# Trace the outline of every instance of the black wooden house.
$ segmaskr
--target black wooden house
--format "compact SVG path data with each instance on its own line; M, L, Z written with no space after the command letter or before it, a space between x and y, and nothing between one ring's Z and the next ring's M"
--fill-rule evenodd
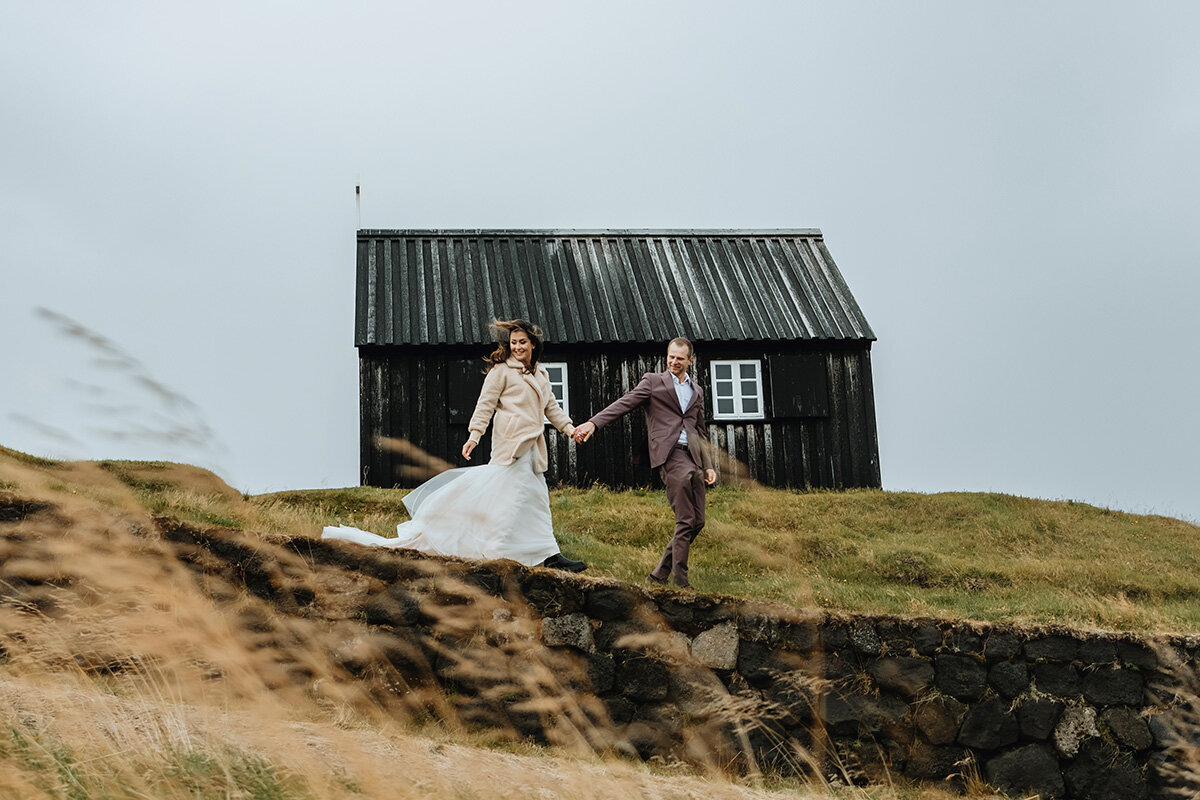
M493 348L487 327L492 318L524 317L541 326L546 336L544 362L563 407L578 424L632 387L644 372L664 370L666 342L681 334L696 345L694 376L705 389L711 441L763 484L784 487L880 487L880 471L870 360L874 335L830 255L819 229L793 230L359 230L357 241L356 345L360 355L361 461L363 484L379 486L412 485L401 469L404 456L377 445L378 436L402 439L455 465L482 380L482 357ZM646 463L644 421L636 412L598 432L588 444L578 446L548 425L550 484L648 485L654 480ZM491 437L485 435L472 463L487 463Z

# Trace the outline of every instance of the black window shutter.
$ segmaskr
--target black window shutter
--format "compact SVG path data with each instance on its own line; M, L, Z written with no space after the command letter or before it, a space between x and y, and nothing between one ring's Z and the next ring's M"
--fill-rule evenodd
M774 418L805 417L823 417L829 414L827 362L824 354L790 354L769 356L770 381L773 412Z
M484 376L482 370L484 363L480 358L452 360L447 365L447 423L465 425L469 422L483 384Z

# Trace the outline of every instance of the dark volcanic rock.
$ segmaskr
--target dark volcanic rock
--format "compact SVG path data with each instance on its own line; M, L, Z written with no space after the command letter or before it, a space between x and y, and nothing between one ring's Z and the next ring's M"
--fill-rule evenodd
M1083 680L1082 691L1089 702L1099 706L1130 705L1139 705L1143 699L1143 688L1141 675L1137 670L1100 667L1089 674Z
M907 697L913 697L933 684L934 668L928 659L907 657L879 659L870 666L869 672L881 688L896 692Z
M836 653L830 653L819 657L821 670L825 678L832 682L838 682L852 680L857 674L855 667Z
M809 722L813 719L815 709L821 701L817 692L802 682L780 680L774 682L763 691L764 700L771 706L772 712L784 726L793 727Z
M835 736L846 737L877 734L883 732L894 741L907 739L907 727L905 723L909 707L900 699L890 695L873 696L869 695L848 693L827 695L817 709L818 715Z
M625 723L632 720L637 708L632 702L623 697L610 697L603 700L606 709L611 720L618 723Z
M942 654L935 657L936 684L938 688L958 699L970 702L978 701L983 695L987 681L987 672L979 662L969 656L949 654Z
M810 651L820 642L820 630L815 622L805 621L794 624L788 631L786 638L787 643L796 650L805 653Z
M653 722L659 725L673 737L679 733L683 726L685 716L673 702L656 705L640 705L634 715L634 721L646 721Z
M984 652L988 662L1003 661L1013 658L1021 651L1021 640L1012 632L993 632L987 636L984 645Z
M1057 759L1046 745L1031 744L1008 752L989 760L985 766L985 774L988 782L1006 793L1023 796L1033 793L1045 798L1059 798L1064 796L1066 787Z
M917 727L929 742L934 745L948 745L954 742L967 706L954 698L943 695L918 704L914 713L914 720Z
M892 656L901 656L915 653L915 649L908 631L902 629L896 620L887 618L876 621L875 628L883 644L884 652Z
M504 581L503 576L486 568L477 567L469 570L463 576L464 582L491 596L498 597L504 596Z
M931 780L945 780L963 773L963 762L970 758L970 751L963 747L951 746L939 746L918 741L910 752L905 771L909 777Z
M585 611L591 617L605 621L619 620L627 618L636 606L638 601L638 595L628 590L617 588L603 588L594 590L588 593L585 602Z
M941 647L943 639L942 631L935 624L926 624L915 628L912 632L912 638L913 646L920 655L933 655Z
M1016 715L1008 710L1007 706L998 699L992 699L980 703L969 710L963 720L957 739L958 743L968 747L986 750L994 750L1015 743L1019 737L1019 725Z
M844 767L844 774L856 783L875 784L887 783L894 774L904 769L907 758L907 750L893 742L878 742L867 739L846 741L834 741L836 758Z
M663 700L668 696L669 678L666 667L659 662L644 656L631 656L618 666L616 674L616 685L619 692L632 700L657 701Z
M522 588L526 601L543 615L554 616L563 615L583 610L583 592L580 586L567 577L544 570L533 570L524 576Z
M1051 635L1034 639L1025 643L1024 648L1027 657L1034 659L1042 659L1063 662L1069 662L1075 659L1079 648L1079 641L1071 637L1060 635Z
M6 523L11 522L19 522L32 515L56 508L50 503L21 499L5 493L0 495L0 522Z
M601 653L591 653L586 655L586 671L594 692L598 694L604 694L611 690L615 683L615 676L616 670L615 663L612 657Z
M1064 709L1064 704L1059 701L1043 698L1025 700L1018 705L1016 709L1021 735L1028 739L1043 741L1049 738L1055 727Z
M1081 644L1078 653L1078 660L1085 665L1096 665L1112 663L1116 658L1116 646L1113 641L1106 639L1090 639Z
M988 674L988 681L996 690L999 694L1007 699L1012 699L1019 695L1029 686L1030 680L1028 668L1024 663L1005 661L993 664Z
M910 709L907 703L894 695L883 693L877 696L868 695L865 701L858 703L857 708L864 730L871 734L882 734L893 741L905 744L912 738L911 726L907 722Z
M1158 658L1155 652L1143 642L1124 640L1117 642L1116 647L1118 660L1125 664L1137 667L1142 670L1151 671L1158 670Z
M984 647L982 638L973 631L956 629L947 636L945 642L946 649L952 652L978 655L983 653Z
M831 694L824 697L816 710L819 717L824 723L830 734L836 737L850 737L856 735L858 730L858 719L854 707L847 696L839 694Z
M1069 699L1078 696L1081 690L1081 684L1078 671L1074 666L1061 664L1043 663L1034 665L1033 670L1034 681L1039 691L1058 697Z
M1146 721L1137 712L1129 708L1119 707L1105 710L1100 716L1102 723L1108 727L1117 741L1136 751L1141 751L1151 746L1154 741Z
M843 625L838 625L830 624L825 627L822 632L822 641L824 646L827 651L839 651L847 648L850 642L847 628Z
M792 742L784 731L771 724L761 724L748 731L746 736L755 761L762 768L783 775L796 774L797 768L795 750Z
M604 622L594 631L594 643L599 649L610 652L617 651L624 651L629 649L629 642L623 641L628 637L644 634L652 630L647 624L639 620L618 620Z
M700 629L709 628L719 623L734 620L737 615L737 608L731 604L711 597L697 595L692 598L693 614L693 623Z
M1124 754L1108 743L1094 741L1083 745L1079 754L1063 771L1067 788L1071 797L1089 798L1089 800L1145 800L1149 795L1149 786L1141 770Z
M786 626L781 620L769 614L759 611L757 606L749 606L737 618L736 623L742 638L749 641L773 645L779 642L783 637Z
M434 674L433 665L437 660L436 650L430 646L431 638L418 629L410 629L390 633L385 637L379 637L376 641L383 655L393 668L404 677L405 681L413 685L419 685L433 680Z
M690 596L678 597L668 594L658 597L658 608L663 619L667 625L676 630L691 631L695 622L695 606Z
M761 688L769 684L773 678L780 670L781 666L770 647L758 642L742 640L739 644L737 670L750 683Z

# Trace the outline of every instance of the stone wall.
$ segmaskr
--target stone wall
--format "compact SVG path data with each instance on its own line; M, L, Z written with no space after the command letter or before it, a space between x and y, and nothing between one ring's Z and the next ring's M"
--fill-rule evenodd
M1022 796L1130 799L1170 795L1171 721L1163 712L1187 698L1174 698L1177 676L1195 666L1196 640L1150 641L1127 635L884 617L845 616L665 591L648 591L534 575L527 580L531 605L541 616L541 641L548 647L572 648L589 660L594 686L616 721L629 723L631 739L643 757L655 748L679 751L687 719L710 721L712 713L704 704L720 697L742 698L762 713L741 718L761 766L786 768L796 745L818 754L826 776L884 781L889 774L934 781L961 780L972 770L994 787ZM653 631L665 637L658 653L653 653Z
M202 571L224 570L286 614L322 616L335 625L358 620L361 628L334 650L344 668L366 680L385 674L387 690L402 695L432 684L447 693L462 722L504 729L534 740L563 741L564 729L592 748L744 771L817 772L831 780L873 782L900 775L923 781L964 783L973 775L1015 796L1114 799L1197 796L1200 786L1185 768L1199 769L1194 670L1199 642L1194 638L1146 639L1130 635L913 618L852 616L625 584L499 562L463 562L334 542L291 540L280 546L308 566L309 578L285 577L278 570L192 559ZM166 537L220 554L214 535L176 527Z
M91 580L63 541L121 564L116 555L153 562L128 573L180 580L185 566L223 620L255 654L255 672L271 690L300 690L338 704L362 703L370 712L433 717L522 738L728 770L817 773L831 780L871 782L901 775L924 781L963 783L976 776L1015 795L1110 800L1200 796L1200 706L1195 671L1197 638L1145 639L1129 635L906 618L852 616L632 585L497 562L469 562L335 542L265 536L226 529L202 529L160 517L150 527L120 518L109 527L80 523L57 507L0 493L0 609L8 609L10 627L0 639L0 662L19 659L103 675L140 672L150 663L136 642L71 628L75 609L97 609L108 580ZM222 678L221 670L199 664L204 680Z

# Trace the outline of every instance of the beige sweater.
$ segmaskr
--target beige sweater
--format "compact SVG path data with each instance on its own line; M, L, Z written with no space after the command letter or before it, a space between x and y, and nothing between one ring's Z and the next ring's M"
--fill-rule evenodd
M469 423L470 441L477 444L494 418L490 464L509 465L531 446L536 447L534 471L543 474L549 465L543 420L547 420L568 437L574 432L574 426L554 397L546 370L539 365L533 375L526 373L520 361L510 357L505 363L494 366L487 374L473 414Z

